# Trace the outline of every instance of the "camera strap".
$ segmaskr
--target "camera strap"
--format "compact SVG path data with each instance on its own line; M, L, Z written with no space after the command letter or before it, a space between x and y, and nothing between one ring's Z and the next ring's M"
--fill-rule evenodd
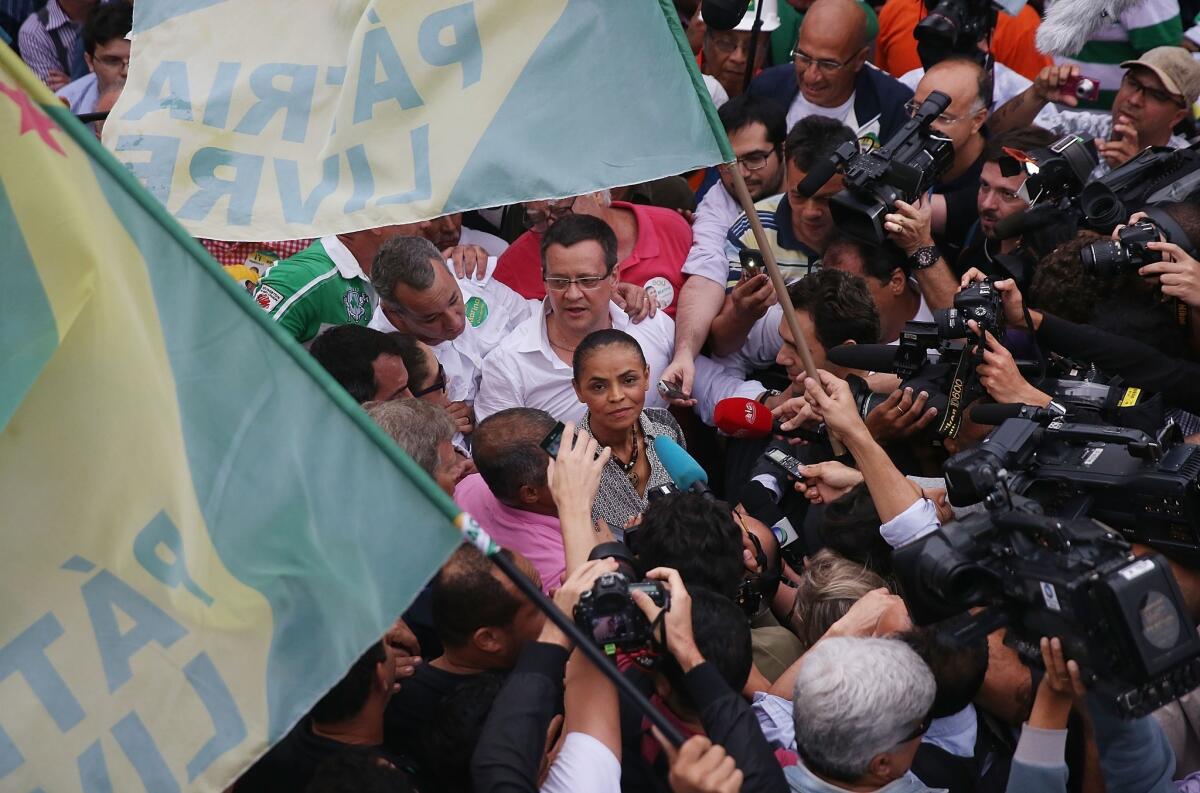
M956 437L961 427L963 411L963 400L966 389L966 380L975 364L974 344L969 344L963 351L960 357L950 384L946 411L938 428L938 434L943 437Z

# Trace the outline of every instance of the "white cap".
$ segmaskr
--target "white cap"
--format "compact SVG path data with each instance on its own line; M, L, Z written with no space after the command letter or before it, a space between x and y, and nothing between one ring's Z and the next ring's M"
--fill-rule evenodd
M752 31L758 5L762 3L761 26L760 31L771 32L779 28L781 23L778 13L778 0L749 0L747 11L738 24L732 29L738 31ZM703 19L702 12L699 17Z

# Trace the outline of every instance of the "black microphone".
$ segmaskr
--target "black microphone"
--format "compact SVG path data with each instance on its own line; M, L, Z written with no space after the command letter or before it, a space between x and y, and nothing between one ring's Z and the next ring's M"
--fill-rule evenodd
M845 344L829 348L826 352L828 360L840 366L852 369L880 372L893 372L895 368L895 361L897 350L897 345L871 344Z
M1031 420L1037 422L1043 422L1062 415L1046 408L1017 403L982 403L974 406L970 411L970 417L973 422L983 425L998 425L1011 418L1019 418Z
M837 158L832 156L823 160L819 160L813 164L812 168L796 188L798 193L807 197L815 195L836 173L839 163Z
M701 14L707 27L716 30L732 30L739 24L749 8L750 0L703 0L701 4Z

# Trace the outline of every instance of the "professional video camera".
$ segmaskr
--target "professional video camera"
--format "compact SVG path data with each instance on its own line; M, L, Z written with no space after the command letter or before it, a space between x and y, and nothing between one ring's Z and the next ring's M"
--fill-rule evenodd
M1162 207L1145 207L1146 218L1116 231L1119 239L1099 241L1081 249L1080 256L1084 273L1100 277L1111 277L1136 270L1143 265L1163 261L1163 252L1149 249L1146 243L1164 240L1178 245L1190 254L1194 254L1194 246L1189 237Z
M1037 409L1028 417L1003 421L979 446L950 458L945 467L950 502L959 507L984 500L1001 480L1011 492L1036 499L1051 514L1069 518L1088 516L1112 525L1130 540L1147 545L1191 566L1200 566L1200 446L1183 444L1178 427L1170 422L1155 438L1138 429L1065 421L1053 411Z
M930 188L937 177L953 161L953 145L948 139L930 130L930 125L951 103L947 94L934 90L895 135L878 149L860 153L857 142L847 142L838 147L826 162L816 164L797 188L800 193L809 196L814 195L842 166L845 189L832 197L830 204L834 222L842 230L854 237L876 244L883 244L887 238L883 228L883 216L893 211L897 200L914 203Z
M924 0L928 14L915 27L913 34L917 41L917 49L922 64L926 69L952 55L961 55L983 59L984 52L978 47L980 42L989 38L996 23L998 5L990 0Z
M1068 656L1078 661L1101 695L1111 700L1125 717L1140 716L1200 685L1200 643L1168 564L1158 554L1135 559L1128 543L1135 540L1178 557L1197 557L1200 506L1200 447L1178 445L1178 432L1168 430L1156 440L1136 430L1065 423L1053 413L1038 409L1030 417L1005 420L980 446L951 458L945 465L949 499L957 506L983 501L988 511L966 517L896 551L894 564L915 620L924 625L977 605L990 607L974 618L968 630L976 635L1008 625L1007 642L1028 660L1038 661L1040 636L1061 636Z
M1076 147L1068 147L1061 150L1063 157L1070 155L1067 170L1059 169L1060 177L1041 179L1028 194L1031 208L998 222L995 232L997 238L1004 239L1021 236L1024 247L1040 258L1081 229L1089 229L1108 235L1119 224L1126 222L1133 212L1157 203L1182 201L1189 198L1200 186L1200 152L1194 148L1174 149L1163 147L1148 147L1132 159L1099 178L1085 183L1088 173L1077 179L1085 164ZM1042 170L1045 158L1031 151L1026 158L1014 158L1013 163L1001 164L1002 172L1008 167L1007 175L1015 175L1013 168L1024 169L1033 176L1029 163ZM1059 147L1060 141L1050 148Z
M984 280L970 285L955 295L953 308L934 311L934 322L907 322L896 345L842 345L830 349L826 354L833 363L851 368L893 372L916 393L923 390L930 394L927 406L937 408L941 419L936 432L943 437L956 435L961 424L962 408L984 392L975 375L975 368L982 360L983 332L989 332L998 337L1004 332L1004 316L1000 293L995 290L990 281ZM884 394L873 394L856 378L850 381L861 414L864 418L888 397ZM978 322L980 335L976 336L967 325L969 319ZM936 363L930 355L930 350L936 350Z

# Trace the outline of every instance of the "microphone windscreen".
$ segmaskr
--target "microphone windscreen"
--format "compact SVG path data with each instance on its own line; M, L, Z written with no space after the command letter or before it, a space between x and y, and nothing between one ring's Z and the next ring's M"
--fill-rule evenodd
M701 7L701 16L707 27L716 30L731 30L736 27L748 11L750 0L702 0Z
M742 439L757 439L769 436L773 426L773 418L770 411L763 405L753 400L742 397L731 397L719 401L714 409L713 420L718 430L732 437Z
M670 438L661 434L654 437L653 444L656 454L668 474L681 491L690 491L695 483L699 482L707 485L707 474L697 461L678 444Z
M894 371L896 353L898 348L894 345L872 344L845 344L829 348L826 353L828 360L840 366L852 369L881 372L890 372Z
M817 160L796 188L797 192L807 197L813 196L833 177L837 170L838 162L833 156Z
M1020 417L1025 405L1018 403L982 403L970 408L970 419L975 423L985 425L998 425L1008 419Z

